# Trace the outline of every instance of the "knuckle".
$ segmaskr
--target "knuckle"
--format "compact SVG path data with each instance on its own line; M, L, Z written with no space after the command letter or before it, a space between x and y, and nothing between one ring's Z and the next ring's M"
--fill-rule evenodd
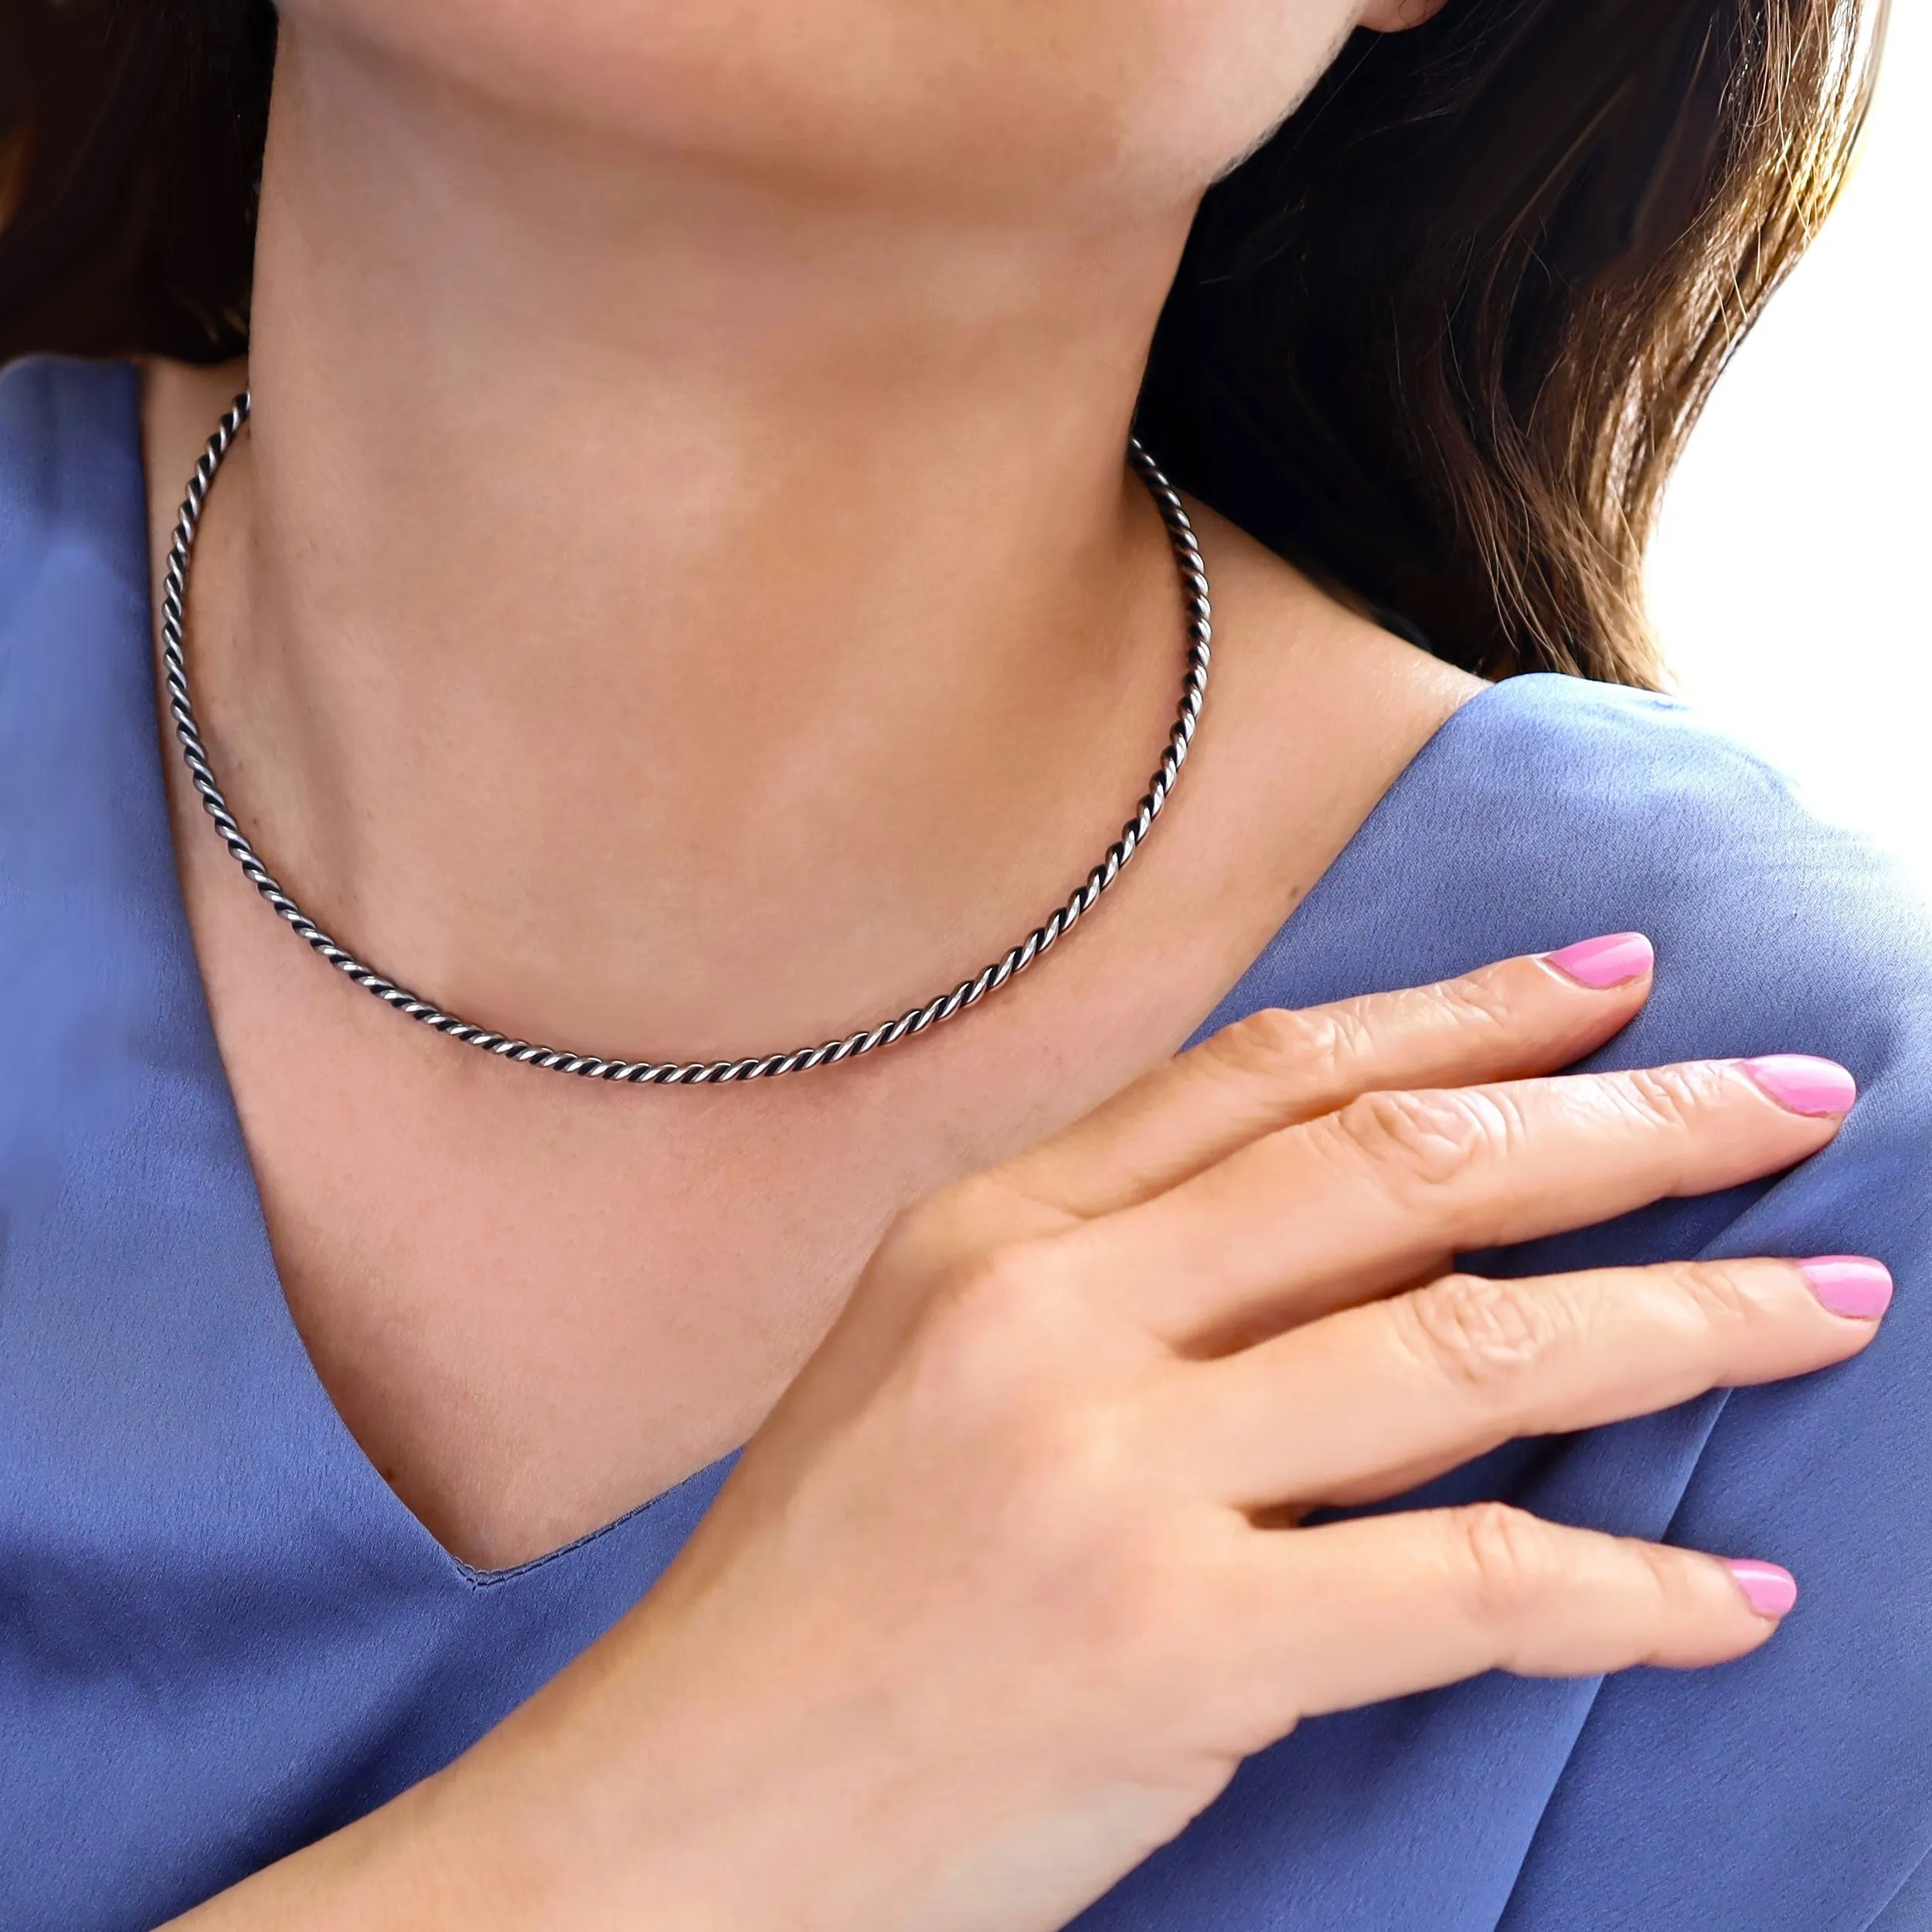
M1009 1168L995 1168L947 1182L895 1215L876 1247L874 1255L897 1270L930 1277L946 1272L1003 1243L1014 1246L1023 1239L1043 1242L1076 1223L1076 1216L1029 1192Z
M947 1258L937 1225L929 1207L923 1202L901 1209L889 1221L866 1265L863 1279L867 1292L875 1295L887 1293L899 1298L922 1289L935 1270Z
M951 1188L944 1188L897 1210L888 1223L878 1247L881 1253L917 1254L932 1247L950 1233L957 1219Z
M1641 1124L1679 1131L1693 1128L1708 1117L1716 1087L1710 1069L1696 1065L1681 1065L1636 1070L1623 1077L1621 1085Z
M1036 1319L1065 1292L1065 1270L1058 1265L1054 1243L1021 1240L993 1247L949 1272L938 1298L950 1315L979 1328L990 1328L1003 1332Z
M1110 1337L1097 1335L1077 1278L1049 1243L1019 1243L996 1249L947 1271L910 1328L901 1365L917 1410L936 1438L968 1441L1010 1471L1060 1472L1056 1481L1111 1464L1118 1443L1117 1401L1127 1382Z
M1749 1320L1768 1311L1770 1304L1760 1273L1727 1261L1702 1260L1679 1264L1672 1271L1679 1291L1696 1313L1712 1325L1729 1325Z
M1457 1273L1441 1278L1406 1299L1409 1316L1427 1360L1453 1383L1494 1400L1532 1377L1557 1342L1560 1329L1558 1312L1548 1298L1519 1282Z
M1432 1192L1460 1179L1473 1165L1502 1151L1515 1136L1510 1116L1492 1097L1471 1091L1387 1092L1362 1095L1330 1117L1341 1138L1386 1179Z
M947 1183L895 1213L875 1249L875 1258L894 1270L925 1276L944 1269L976 1248L978 1230L992 1220L985 1199L988 1185L982 1177Z
M1516 1015L1513 1002L1499 975L1491 968L1437 984L1429 992L1445 1016L1458 1029L1488 1034L1508 1034L1515 1030Z
M1463 1506L1447 1512L1453 1557L1464 1581L1471 1614L1485 1622L1502 1621L1515 1616L1543 1595L1555 1577L1556 1565L1549 1526L1529 1512L1500 1502L1488 1502Z
M1616 1547L1631 1558L1661 1605L1668 1609L1682 1603L1689 1595L1682 1563L1673 1551L1640 1539L1622 1537L1616 1539Z
M1346 1005L1302 1009L1265 1009L1247 1016L1215 1035L1205 1045L1214 1060L1243 1078L1276 1080L1291 1074L1298 1081L1332 1080L1366 1053L1369 1044L1367 1022L1359 1011Z

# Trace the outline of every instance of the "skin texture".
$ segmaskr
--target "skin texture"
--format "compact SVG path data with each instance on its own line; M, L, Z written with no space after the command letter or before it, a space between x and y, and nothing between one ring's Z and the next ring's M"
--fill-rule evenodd
M400 1022L295 943L239 877L177 776L176 843L191 925L290 1304L321 1379L400 1502L479 1566L520 1562L608 1520L749 1437L719 1509L660 1590L561 1679L443 1776L193 1915L205 1926L1050 1927L1206 1804L1240 1758L1304 1716L1490 1667L1581 1671L1736 1655L1770 1631L1719 1565L1482 1515L1371 1529L1284 1529L1309 1501L1382 1492L1522 1429L1571 1426L1839 1359L1872 1327L1827 1315L1790 1267L1554 1287L1520 1316L1522 1369L1421 1402L1434 1337L1498 1328L1480 1287L1428 1287L1453 1250L1788 1165L1829 1138L1732 1070L1403 1104L1357 1094L1519 1080L1565 1066L1627 1020L1645 984L1591 992L1532 961L1469 987L1309 1020L1269 1016L1169 1063L1417 748L1475 686L1378 631L1204 512L1220 625L1209 718L1174 807L1102 914L999 1002L913 1048L831 1073L742 1090L614 1091L503 1065ZM1146 345L1199 192L1294 104L1352 24L1406 25L1397 6L888 0L686 8L296 0L284 14L247 370L148 370L145 433L158 539L213 417L245 379L257 409L209 505L188 626L203 725L240 818L291 890L365 957L468 1017L558 1045L628 1057L738 1054L842 1034L957 981L1062 898L1131 808L1165 733L1179 678L1179 607L1160 525L1120 460ZM1281 1393L1315 1362L1376 1427L1285 1439Z

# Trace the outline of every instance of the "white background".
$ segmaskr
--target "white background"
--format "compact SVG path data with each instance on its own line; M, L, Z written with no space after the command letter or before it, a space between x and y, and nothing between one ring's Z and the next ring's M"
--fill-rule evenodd
M1867 139L1855 175L1824 232L1722 379L1670 490L1649 573L1652 611L1679 692L1798 777L1816 808L1877 835L1903 855L1924 888L1932 887L1932 0L1898 0Z

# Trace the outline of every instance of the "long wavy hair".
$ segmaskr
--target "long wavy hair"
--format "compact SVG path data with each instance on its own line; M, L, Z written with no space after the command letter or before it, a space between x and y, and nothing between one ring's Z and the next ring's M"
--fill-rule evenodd
M1869 98L1886 0L1452 0L1429 24L1400 36L1357 35L1298 112L1206 196L1158 331L1141 403L1141 430L1179 480L1262 541L1452 662L1491 677L1545 668L1641 685L1658 675L1641 599L1643 556L1666 479L1715 378L1817 229L1843 179ZM0 0L0 359L32 350L220 360L246 350L254 217L277 26L268 0Z

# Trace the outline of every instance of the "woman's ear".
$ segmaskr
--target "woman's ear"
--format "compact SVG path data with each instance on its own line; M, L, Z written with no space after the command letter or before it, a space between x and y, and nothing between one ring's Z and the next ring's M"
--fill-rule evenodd
M1369 0L1358 19L1359 26L1373 31L1388 32L1398 32L1423 25L1441 10L1447 0Z

